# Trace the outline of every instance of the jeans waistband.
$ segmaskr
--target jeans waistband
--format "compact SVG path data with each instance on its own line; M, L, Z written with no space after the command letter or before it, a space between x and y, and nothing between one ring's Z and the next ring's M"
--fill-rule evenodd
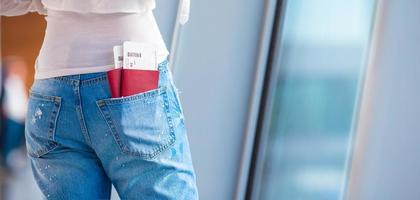
M81 84L91 84L104 81L107 81L107 73L105 72L97 72L95 73L80 74L74 75L61 76L52 78L52 79L69 83L70 84L78 83ZM164 72L168 71L168 60L166 60L158 64L158 69L160 72Z
M71 75L56 77L52 78L55 80L66 82L72 84L76 82L79 82L84 84L89 83L93 83L107 80L107 73L105 72L96 72L98 73L79 74L75 75Z

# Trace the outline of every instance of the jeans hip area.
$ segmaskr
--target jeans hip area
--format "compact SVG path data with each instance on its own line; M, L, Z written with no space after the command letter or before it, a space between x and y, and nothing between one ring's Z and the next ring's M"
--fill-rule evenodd
M159 64L159 81L158 88L133 95L116 98L111 98L110 90L106 72L64 76L45 79L37 79L31 87L25 134L28 154L35 179L46 199L109 199L113 184L121 199L174 199L191 200L198 199L195 174L193 168L181 104L177 90L173 82L171 73L168 69L168 60Z

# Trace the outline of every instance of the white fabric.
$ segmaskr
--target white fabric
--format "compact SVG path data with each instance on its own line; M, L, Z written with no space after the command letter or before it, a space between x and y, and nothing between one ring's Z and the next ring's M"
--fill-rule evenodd
M0 11L0 15L12 16L24 14L28 12L37 12L41 14L49 14L46 18L47 22L47 28L44 40L36 65L36 71L35 78L40 79L58 76L106 71L113 67L112 47L115 45L121 45L123 41L132 41L144 43L150 43L156 45L158 52L158 61L163 61L169 53L162 38L154 17L152 11L155 7L155 0L126 0L122 1L110 0L1 0ZM181 8L178 16L179 23L184 24L188 21L189 16L190 0L180 0L180 4Z
M14 16L21 15L25 14L29 12L37 12L41 14L46 14L46 11L47 12L42 3L41 0L0 0L0 15L7 16Z
M190 0L180 0L181 6L181 10L179 14L179 21L181 25L182 23L182 25L186 23L189 19L190 11Z
M157 61L161 62L165 60L169 54L159 30L158 26L153 15L152 11L140 13L113 13L109 14L79 13L63 11L48 10L48 16L46 17L47 25L44 41L37 60L35 78L40 79L67 75L89 73L106 71L113 68L113 46L120 45L125 41L131 41L152 44L157 47Z
M50 9L64 11L80 12L87 13L123 13L121 12L128 13L139 13L155 9L155 0L94 0L41 0L47 9Z
M128 13L139 12L143 12L147 10L153 10L155 7L155 0L124 0L123 2L114 0L1 0L0 13L1 15L10 16L22 15L28 12L37 12L41 14L47 14L47 9L51 9L65 11L81 12L100 13L119 13L124 12ZM179 0L181 5L181 9L179 21L181 24L185 24L189 20L190 6L190 0Z
M10 75L6 77L4 84L4 99L3 108L6 116L7 116L11 119L18 122L23 122L25 118L28 98L27 100L27 97L25 87L23 80L19 77L15 75Z

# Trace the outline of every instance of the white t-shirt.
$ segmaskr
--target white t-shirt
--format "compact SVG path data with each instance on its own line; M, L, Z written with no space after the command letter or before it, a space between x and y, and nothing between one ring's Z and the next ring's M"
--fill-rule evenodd
M47 26L44 41L37 60L35 78L40 79L59 76L107 71L114 68L113 53L113 46L120 45L125 41L131 41L156 45L157 51L157 61L161 62L166 59L168 52L154 17L152 11L145 11L141 13L114 13L108 14L86 13L80 13L65 11L48 10L48 15L46 16Z
M46 14L47 27L43 44L40 51L36 64L36 69L35 78L40 79L68 75L89 73L106 71L113 68L113 63L112 48L116 45L120 45L125 41L132 41L153 44L157 47L158 62L164 61L169 53L165 45L152 11L155 7L155 0L126 0L122 1L110 0L1 0L0 11L1 15L11 16L24 14L28 12L38 12L42 14ZM189 8L189 0L183 0L179 19L182 24L188 20Z

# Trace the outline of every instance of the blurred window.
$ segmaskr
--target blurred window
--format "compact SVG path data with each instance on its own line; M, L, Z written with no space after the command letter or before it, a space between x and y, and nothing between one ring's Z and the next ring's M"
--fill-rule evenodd
M353 120L357 106L357 101L365 68L365 58L367 54L375 8L375 0L290 0L283 3L283 20L278 32L279 37L272 68L276 74L273 83L274 90L269 91L267 102L272 102L263 113L269 113L264 119L262 130L267 130L259 148L257 170L254 175L254 197L263 200L332 200L339 199L346 182L346 162L350 155L348 150L351 146Z

